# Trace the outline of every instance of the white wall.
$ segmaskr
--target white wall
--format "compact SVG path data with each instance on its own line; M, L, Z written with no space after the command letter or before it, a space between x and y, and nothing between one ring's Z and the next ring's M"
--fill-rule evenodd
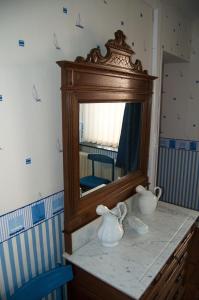
M199 120L198 116L199 108L199 72L198 74L199 66L199 18L193 24L191 51L191 56L190 63L165 64L164 73L162 103L161 126L161 136L164 137L191 140L199 140Z
M164 51L165 51L178 57L183 59L188 60L190 59L191 37L191 21L179 11L178 12L176 8L170 6L164 5L162 5L162 44Z
M103 46L108 39L113 37L113 33L120 28L125 32L130 46L134 41L135 58L141 59L144 69L152 70L151 58L152 54L152 8L140 0L75 0L60 0L56 1L50 0L0 0L0 35L1 39L0 70L0 94L3 98L0 102L0 183L0 214L2 214L32 202L39 198L56 192L63 189L62 160L58 140L61 141L61 121L60 70L55 61L63 59L72 60L78 55L85 56L90 49L98 45ZM83 29L75 27L77 16L81 14ZM33 96L33 85L35 85L41 102L36 102ZM54 42L54 33L56 35L60 50L56 49ZM25 40L25 47L19 47L18 40ZM25 162L27 158L31 158L32 163L27 166ZM68 14L63 14L63 7L68 8ZM125 25L120 25L122 20Z
M159 127L160 119L159 121L161 102L162 74L163 51L167 51L167 60L172 55L175 59L182 60L188 60L190 53L190 48L191 30L190 32L191 23L181 12L176 10L173 6L169 6L164 4L160 1L156 0L144 0L150 5L154 8L154 20L153 43L153 47L152 74L158 77L154 83L154 92L152 106L152 115L151 128L150 145L149 168L148 172L150 184L152 189L156 184L157 168L157 164L159 144Z

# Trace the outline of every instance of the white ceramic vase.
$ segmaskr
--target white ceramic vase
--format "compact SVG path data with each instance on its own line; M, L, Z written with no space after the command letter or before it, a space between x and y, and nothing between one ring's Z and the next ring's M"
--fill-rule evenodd
M103 246L108 247L113 247L117 245L118 245L119 241L121 240L124 233L122 222L127 213L127 208L124 202L119 202L113 211L109 210L106 206L102 205L97 206L97 207L96 211L98 215L102 215L102 222L99 228L98 233L98 237Z
M156 187L154 188L154 192L155 194L157 190L158 191L158 195L157 196L150 191L146 190L143 186L140 185L136 187L137 197L137 205L139 210L141 214L145 215L149 215L153 213L155 210L157 206L158 200L160 199L162 192L161 188L160 187Z

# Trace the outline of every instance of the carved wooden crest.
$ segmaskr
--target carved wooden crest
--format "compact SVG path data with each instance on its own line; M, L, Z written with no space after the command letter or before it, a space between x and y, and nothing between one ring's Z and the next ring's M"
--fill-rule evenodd
M134 64L131 60L131 55L135 54L131 47L125 42L126 37L122 31L120 30L119 30L115 32L115 39L111 39L105 44L107 51L106 55L102 56L100 49L101 48L93 48L88 55L86 59L80 56L76 58L75 62L82 63L90 63L111 66L125 68L134 72L143 73L147 74L147 71L142 69L142 65L140 60L136 60Z

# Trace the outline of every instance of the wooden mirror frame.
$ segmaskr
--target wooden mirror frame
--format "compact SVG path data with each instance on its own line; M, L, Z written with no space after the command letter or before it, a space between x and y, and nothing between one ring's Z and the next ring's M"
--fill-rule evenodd
M115 206L117 202L123 201L135 193L135 187L140 184L144 185L148 184L147 172L149 145L150 119L152 87L152 83L155 77L150 76L142 68L141 62L137 59L134 64L130 59L134 53L130 46L125 43L125 36L120 29L115 34L115 40L109 40L106 44L107 54L102 56L99 48L95 48L91 50L86 59L82 57L77 57L75 62L65 61L56 62L61 68L62 114L63 138L64 192L65 219L64 230L66 239L71 233L97 217L95 210L98 204L103 204L109 207ZM103 188L89 194L80 199L79 170L79 103L109 102L122 102L142 102L141 127L140 164L139 170L133 172L110 184Z

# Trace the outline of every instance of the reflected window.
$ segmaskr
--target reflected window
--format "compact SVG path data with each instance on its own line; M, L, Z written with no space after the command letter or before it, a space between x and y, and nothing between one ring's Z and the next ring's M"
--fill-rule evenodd
M114 148L118 148L122 125L125 105L125 103L93 103L91 104L86 104L80 105L80 142L83 142L96 144Z

